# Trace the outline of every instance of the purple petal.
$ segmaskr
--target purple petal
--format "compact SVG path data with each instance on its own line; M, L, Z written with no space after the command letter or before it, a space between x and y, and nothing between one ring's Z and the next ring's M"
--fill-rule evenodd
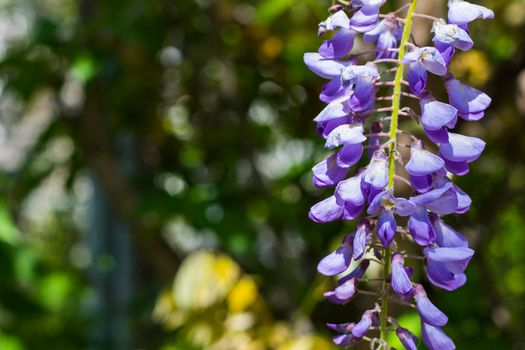
M448 15L449 23L460 24L465 24L470 22L478 18L486 19L490 18L494 18L494 12L488 8L461 0L450 0L449 3L449 8Z
M335 196L331 196L322 201L317 203L310 209L309 216L312 221L319 223L323 223L335 221L341 219L343 214L343 207L338 205Z
M333 337L332 339L334 343L335 344L342 347L347 347L354 344L358 341L352 334L341 334Z
M411 282L404 267L404 259L401 254L395 253L392 257L392 271L391 284L394 291L398 294L406 297L412 293L413 287Z
M345 56L352 50L354 43L354 31L350 29L341 28L331 39L325 41L320 47L318 51L319 54L326 58L332 59L336 59L341 58Z
M445 163L441 158L426 150L422 149L421 141L418 140L417 142L414 142L411 148L411 156L409 161L405 167L408 173L412 176L422 176L429 175L436 172L440 170L444 167Z
M417 192L422 193L429 191L432 188L433 184L432 178L431 174L426 176L410 176L410 181L412 186Z
M418 312L423 322L433 326L440 327L444 326L448 321L448 317L431 302L428 297L422 285L416 285L415 290L415 298Z
M323 22L319 23L319 27L318 34L321 35L326 31L332 31L338 28L348 29L350 20L344 11L341 10L331 15Z
M352 299L355 294L356 290L356 281L355 279L351 279L338 286L334 291L337 299L342 301L347 302L351 299Z
M356 324L352 330L352 334L356 337L358 338L362 338L368 331L372 325L373 313L369 310L367 310L363 315L360 321Z
M410 89L415 95L420 96L424 90L426 86L427 82L427 72L421 62L415 62L408 65L407 77Z
M455 52L455 48L454 47L450 45L445 43L441 43L435 40L434 41L434 45L438 51L439 51L443 58L447 66L449 65L452 58Z
M356 31L361 32L368 32L378 24L379 18L379 7L375 6L364 6L355 13L352 17L350 21L350 27Z
M492 100L488 95L479 90L478 90L455 79L452 74L447 74L445 77L445 84L449 97L450 104L456 108L460 117L466 120L479 120L484 116L484 112L489 106Z
M363 182L368 185L375 189L380 190L384 189L388 183L388 163L386 155L383 151L376 151L371 160L370 164L364 174Z
M423 194L410 198L411 201L417 205L422 206L426 208L432 212L442 215L450 214L455 212L458 206L458 199L456 191L453 188L451 183L447 182L436 188Z
M446 74L447 70L447 66L445 61L442 55L436 48L432 47L425 47L421 48L415 48L410 52L406 54L402 62L406 64L409 63L420 62L426 70L434 74L442 76Z
M344 117L349 114L344 110L344 107L341 101L333 101L326 106L317 116L313 121L318 123L328 121L335 119Z
M429 217L427 210L423 207L419 207L410 217L408 221L408 228L411 235L418 245L423 246L427 246L435 242L435 232Z
M443 156L442 158L443 158L445 162L445 166L447 170L448 171L458 176L462 176L466 175L469 171L469 166L467 161L461 161L457 162L451 161L447 159Z
M344 206L344 208L343 219L346 220L351 221L355 219L360 216L363 210L364 205L358 206L354 205L350 202L346 202Z
M365 199L361 189L361 183L362 173L341 182L337 185L335 195L339 204L343 205L342 204L346 202L349 202L356 206L361 206L365 203Z
M477 138L454 133L449 133L449 142L441 145L440 150L440 154L445 158L451 161L458 162L466 161L471 162L475 160L480 156L483 151L485 147L485 142Z
M354 165L358 162L362 155L363 151L363 146L360 144L346 144L338 153L337 164L341 167L346 168L350 167Z
M320 94L320 100L325 103L330 103L337 99L341 98L343 96L348 92L348 88L342 86L341 81L339 77L335 77L329 82L323 85L322 90Z
M458 200L458 205L456 210L455 213L460 214L467 212L470 208L472 201L469 195L466 193L460 188L457 185L453 184L453 189L455 190Z
M385 58L393 58L398 54L395 52L389 51L389 49L397 48L397 39L393 32L385 31L379 35L376 46L377 51L378 49L377 57L378 59Z
M394 238L396 232L397 226L395 218L391 211L387 210L380 215L377 224L377 232L379 237L382 244L385 248L389 246Z
M433 285L439 288L449 291L453 291L461 287L466 283L467 279L465 273L457 274L450 274L450 279L442 279L436 278L433 271L437 268L438 264L431 265L434 267L427 267L427 277Z
M363 128L362 124L344 124L337 127L328 135L325 146L326 148L331 149L338 147L342 145L350 145L359 144L367 140L363 133Z
M369 208L368 206L367 212L368 214L373 215L379 213L383 208L383 202L386 200L390 200L394 197L393 196L389 190L385 190L376 195L370 203Z
M344 179L348 172L348 168L342 168L336 165L336 161L337 155L333 154L328 158L322 161L316 165L312 168L313 176L313 182L314 186L322 188L322 187L333 186L337 184Z
M446 128L444 127L441 128L437 130L432 130L424 129L425 132L428 138L433 142L437 144L446 143L448 142L448 133Z
M434 262L447 264L446 265L447 270L455 274L462 273L466 268L468 264L474 253L472 249L464 247L439 247L435 248L424 248L424 254L427 258L429 262Z
M432 219L433 224L435 231L437 244L441 247L468 247L468 243L466 239L462 235L456 231L451 227L443 222L436 214Z
M332 79L339 76L344 68L345 64L341 62L324 58L324 57L317 53L304 53L304 62L310 70L321 77L328 79Z
M335 331L339 333L344 333L351 332L351 330L355 325L355 323L351 322L353 323L347 323L337 324L327 323L326 325L328 329Z
M354 238L353 245L353 251L354 259L357 260L361 258L364 254L366 250L366 246L368 242L369 236L369 226L368 221L364 221L364 222L359 224Z
M317 267L318 272L326 276L333 276L339 274L343 272L347 269L351 262L352 258L352 246L344 244L320 261Z
M440 22L435 22L433 28L435 34L434 41L439 42L443 44L447 44L452 46L463 51L467 51L473 47L473 42L468 33L456 24L444 24Z
M454 121L457 116L457 110L453 107L445 103L437 101L431 99L431 97L423 96L420 102L422 113L421 119L423 126L426 130L438 130L446 126L450 123Z
M425 345L431 350L452 350L456 349L454 342L439 328L422 322L422 338Z
M399 326L396 330L396 334L398 338L405 348L407 350L417 350L417 348L418 338L409 331L407 329L400 327Z
M341 278L337 283L342 284L349 280L354 279L359 279L363 277L370 264L370 260L362 260L359 264L352 272L345 276Z
M416 205L411 201L404 198L399 197L393 197L393 202L395 206L395 213L401 216L407 216L412 215L416 209Z

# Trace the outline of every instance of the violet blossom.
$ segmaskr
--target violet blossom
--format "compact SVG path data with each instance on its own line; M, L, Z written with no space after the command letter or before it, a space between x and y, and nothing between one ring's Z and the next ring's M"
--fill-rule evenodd
M418 341L417 337L387 313L389 304L394 298L406 303L414 301L421 319L423 343L431 350L455 350L455 345L442 329L448 323L448 317L428 297L423 285L412 282L412 259L423 262L426 277L430 284L451 292L467 282L465 271L474 253L465 238L445 222L445 215L467 213L472 203L471 198L452 181L454 175L461 176L468 173L470 164L480 157L485 147L485 142L478 138L457 133L456 128L459 118L467 122L481 119L492 101L489 96L457 79L447 70L456 50L466 51L474 47L467 26L474 19L494 18L494 13L487 8L461 0L448 0L448 20L436 18L432 24L433 46L419 46L412 40L411 25L415 17L432 20L433 16L416 16L414 0L397 11L381 15L380 10L387 0L356 0L330 7L333 13L318 25L318 34L325 37L317 52L304 54L304 61L308 68L326 81L319 98L327 105L315 118L316 127L329 153L313 169L313 185L319 188L332 188L327 198L312 206L308 216L317 223L359 220L356 230L346 235L339 246L318 263L319 274L337 277L335 288L324 293L325 299L336 304L346 304L361 293L379 294L379 300L353 322L326 325L337 333L333 338L334 343L343 347L349 347L365 339L387 350L386 332L394 330L405 349L416 350ZM378 279L380 286L374 291L363 291L361 284L366 283L369 264L379 261L383 266L383 278ZM442 77L448 100L437 99L428 88L428 73ZM399 119L415 120L422 125L420 133L410 133L399 128ZM413 242L422 254L413 256L400 249L398 243L401 239ZM355 52L358 35L374 47L372 52ZM398 133L408 134L413 142L404 146L411 151L404 158ZM401 104L408 98L419 101L418 111ZM402 182L411 192L402 191L396 186ZM366 57L373 57L373 61L366 62Z

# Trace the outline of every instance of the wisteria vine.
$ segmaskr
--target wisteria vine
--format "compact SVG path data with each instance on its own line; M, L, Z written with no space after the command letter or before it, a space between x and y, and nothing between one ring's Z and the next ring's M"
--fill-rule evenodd
M452 182L453 177L468 174L470 164L480 156L486 144L481 139L452 132L459 118L469 122L481 119L492 100L486 94L457 80L447 69L455 50L467 51L474 45L468 31L468 23L479 18L494 18L494 13L487 8L461 0L448 0L448 20L415 12L417 0L410 0L408 4L391 13L381 15L380 8L387 0L340 0L330 8L330 16L319 24L318 35L333 32L331 38L323 42L317 53L306 53L303 60L312 71L329 82L323 86L320 98L327 105L314 120L319 134L326 140L325 147L335 152L313 168L313 184L321 188L335 186L334 194L313 206L308 214L312 220L321 223L339 220L358 220L356 231L345 236L340 246L319 262L318 271L325 276L338 276L337 287L323 295L331 302L343 305L359 294L378 296L373 308L365 311L359 321L327 325L338 334L332 338L337 345L348 347L360 341L369 341L371 349L388 349L387 332L394 332L407 350L417 349L418 338L389 315L389 304L393 302L415 307L421 317L422 342L431 350L455 350L455 345L442 329L448 322L448 317L430 301L422 284L411 282L412 268L405 264L405 260L423 261L427 278L434 286L450 291L457 289L466 283L465 270L474 253L463 236L443 221L443 215L467 213L471 204L471 198ZM432 21L433 46L420 47L413 41L412 24L415 18ZM437 101L427 89L428 73L442 77L448 96L448 103ZM422 126L426 139L399 129L399 118L414 120ZM363 278L372 260L383 265L383 276L373 281ZM421 248L423 255L413 255L398 249L397 239L411 241ZM374 49L355 53L354 42L359 33ZM360 161L366 147L370 162L349 177L350 169ZM372 291L359 289L359 283L378 284L378 288ZM409 198L401 197L401 192L397 183L409 188ZM344 276L353 261L358 262L354 270ZM402 144L401 139L409 139L411 144Z

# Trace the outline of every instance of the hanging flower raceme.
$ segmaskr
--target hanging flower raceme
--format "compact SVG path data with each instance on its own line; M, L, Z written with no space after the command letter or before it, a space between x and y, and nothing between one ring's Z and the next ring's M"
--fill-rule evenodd
M418 338L388 314L390 302L413 303L421 318L422 340L429 350L455 350L455 345L442 329L448 323L448 317L429 299L423 285L412 281L412 262L422 262L426 277L431 285L449 291L455 290L467 282L465 270L474 253L463 236L445 222L445 215L467 213L472 203L470 197L452 182L453 176L467 175L471 163L481 156L486 144L479 138L460 134L455 130L460 119L469 123L481 119L492 101L489 96L457 79L447 70L456 50L467 51L474 45L467 24L476 19L494 18L494 13L487 8L461 0L448 0L448 19L443 19L415 13L416 0L396 11L381 16L380 11L386 0L361 0L341 3L331 7L332 14L319 24L318 34L326 37L316 53L305 53L304 60L309 69L328 81L322 88L320 99L327 105L313 120L329 154L313 168L313 185L319 188L332 188L330 196L310 208L309 218L318 223L359 220L355 231L346 235L338 247L318 263L318 273L337 278L334 288L324 293L325 299L336 304L344 304L362 294L379 298L350 323L328 324L328 328L336 332L333 342L345 348L362 341L369 341L374 349L388 349L386 333L393 330L405 348L411 350L417 349ZM432 21L433 46L418 46L412 39L412 24L415 18ZM428 73L442 78L449 101L440 100L428 90ZM403 117L422 126L418 135L399 129L400 121ZM369 278L368 266L378 263L383 265L382 278ZM374 48L370 51L354 52L357 35ZM422 254L409 254L399 248L402 240L412 243ZM418 111L403 105L405 99L417 100ZM400 144L399 134L409 135L411 144ZM376 290L368 290L375 285L380 285Z

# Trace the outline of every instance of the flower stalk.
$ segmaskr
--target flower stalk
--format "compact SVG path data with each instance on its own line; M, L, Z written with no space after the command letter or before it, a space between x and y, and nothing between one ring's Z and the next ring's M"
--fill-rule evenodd
M399 117L401 107L402 85L401 83L404 75L404 65L399 63L397 69L395 76L393 92L391 121L389 134L390 146L389 144L388 187L394 191L395 167L396 159L397 137L398 133ZM386 279L390 273L390 269L391 251L390 247L385 247L384 252L383 279L383 296L380 317L380 338L385 346L385 350L389 349L387 341L387 326L388 314L389 290L389 285ZM399 62L403 61L406 51L406 45L409 41L411 33L413 18L418 0L411 0L407 15L405 19L405 24L399 48Z

